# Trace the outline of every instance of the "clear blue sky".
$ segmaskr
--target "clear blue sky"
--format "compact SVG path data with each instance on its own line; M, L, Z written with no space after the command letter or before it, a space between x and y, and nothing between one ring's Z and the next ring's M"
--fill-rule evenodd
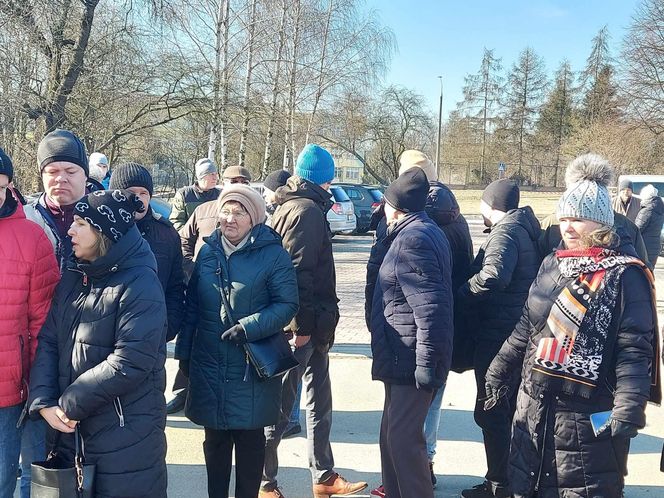
M398 44L398 51L393 58L391 69L385 79L385 84L398 84L406 86L425 96L432 111L437 115L440 86L437 76L442 74L444 87L443 112L446 116L461 99L465 75L479 70L484 47L495 50L496 57L501 57L504 72L510 68L522 49L530 45L545 61L548 75L552 75L562 59L568 58L574 71L581 71L590 52L591 40L602 26L609 25L612 55L618 55L625 32L639 0L423 0L366 0L366 8L375 10L382 22L393 30Z

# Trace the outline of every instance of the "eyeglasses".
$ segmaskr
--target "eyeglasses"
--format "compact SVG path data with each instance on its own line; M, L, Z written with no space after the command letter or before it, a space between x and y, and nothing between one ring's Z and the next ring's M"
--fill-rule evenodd
M231 216L235 219L242 219L250 215L247 212L243 211L232 211L224 209L220 211L220 217L226 219L230 217Z

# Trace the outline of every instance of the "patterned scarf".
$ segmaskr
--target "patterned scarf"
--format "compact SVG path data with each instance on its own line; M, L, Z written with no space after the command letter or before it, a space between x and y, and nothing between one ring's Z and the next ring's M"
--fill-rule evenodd
M552 306L543 335L538 344L533 369L533 381L551 390L589 398L605 376L616 338L617 328L611 326L618 296L620 292L620 279L627 266L633 264L641 266L655 288L651 273L639 259L602 248L591 248L584 250L557 250L556 254L562 276L573 279L561 292Z

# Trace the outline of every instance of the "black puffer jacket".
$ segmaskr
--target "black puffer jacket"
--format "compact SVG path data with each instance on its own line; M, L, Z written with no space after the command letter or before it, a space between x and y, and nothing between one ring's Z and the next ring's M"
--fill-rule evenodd
M536 241L540 234L540 225L531 208L527 206L508 211L504 218L493 226L486 241L479 251L472 266L473 275L460 289L458 293L459 303L469 315L476 317L479 322L475 337L479 341L502 342L509 336L520 317L531 284L537 273L541 262Z
M425 209L428 216L444 231L450 247L452 258L452 288L454 292L469 278L471 265L473 260L473 247L472 240L467 222L462 214L457 201L452 191L445 185L439 182L430 182L430 188ZM371 308L375 283L380 266L389 246L382 242L386 235L386 225L383 204L372 215L370 229L375 230L375 242L372 247L367 267L367 273L365 291L365 319L368 328L370 326Z
M183 258L179 235L170 222L149 208L147 214L136 223L142 236L147 240L154 254L157 264L157 271L158 277L164 291L167 313L168 325L166 341L171 341L179 332L185 309L184 302L185 288L183 265Z
M31 416L38 417L40 408L60 406L70 419L79 421L84 442L87 461L97 464L96 497L165 497L167 480L165 457L166 453L165 424L165 324L166 310L162 289L157 277L155 260L147 242L142 238L137 228L133 228L111 247L107 255L89 264L70 264L57 288L52 307L39 337L39 343L31 375L29 406ZM73 459L73 435L63 433L59 440L58 453Z
M449 245L443 232L425 213L413 213L407 215L389 230L384 242L390 247L380 267L374 293L371 319L372 375L374 379L396 384L415 384L415 366L427 367L435 371L436 380L441 387L446 379L451 364L453 329L453 296L451 288L451 257Z
M544 261L531 290L519 324L504 344L487 372L487 381L495 386L509 383L513 388L521 379L514 419L509 474L512 491L517 498L558 498L562 496L578 498L620 498L629 440L610 437L610 429L595 437L589 421L589 414L613 409L613 418L643 427L645 423L645 405L650 393L650 378L648 366L653 356L652 340L656 325L650 286L641 269L633 265L622 274L621 290L610 327L618 329L612 361L606 381L590 399L549 392L532 382L532 369L539 340L554 301L570 280L561 275L555 254L551 254ZM539 495L534 491L539 486Z
M654 267L661 249L661 233L664 222L664 203L658 195L641 201L641 209L637 215L635 223L640 230L644 240L648 256L649 263Z
M283 246L290 255L297 274L299 297L299 309L289 326L290 330L299 335L306 336L310 334L315 345L325 351L334 343L334 334L339 317L336 289L336 278L329 225L325 215L332 205L331 194L316 184L292 175L285 186L278 188L275 194L275 202L278 206L272 218L272 227L282 238Z

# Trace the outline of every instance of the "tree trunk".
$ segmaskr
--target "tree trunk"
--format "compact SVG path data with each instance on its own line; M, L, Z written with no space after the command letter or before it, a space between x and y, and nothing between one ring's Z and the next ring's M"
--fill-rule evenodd
M248 52L244 91L243 120L241 131L240 145L239 150L239 165L244 167L245 163L247 137L250 117L250 98L254 45L256 17L256 8L257 0L252 0L251 6L251 10L249 18L248 35Z
M220 141L223 145L224 140L219 135L221 126L222 116L221 88L222 84L222 72L223 40L227 40L226 19L227 11L229 0L219 0L215 30L215 60L213 90L213 110L210 128L210 133L208 151L208 158L213 159L217 164L221 164L221 151L217 151L217 146Z
M296 86L297 60L297 52L299 43L301 8L300 0L295 0L293 44L291 65L289 77L289 95L287 111L288 113L288 120L286 128L284 157L283 164L284 169L292 172L293 168L295 145L294 128L295 130L295 108Z

